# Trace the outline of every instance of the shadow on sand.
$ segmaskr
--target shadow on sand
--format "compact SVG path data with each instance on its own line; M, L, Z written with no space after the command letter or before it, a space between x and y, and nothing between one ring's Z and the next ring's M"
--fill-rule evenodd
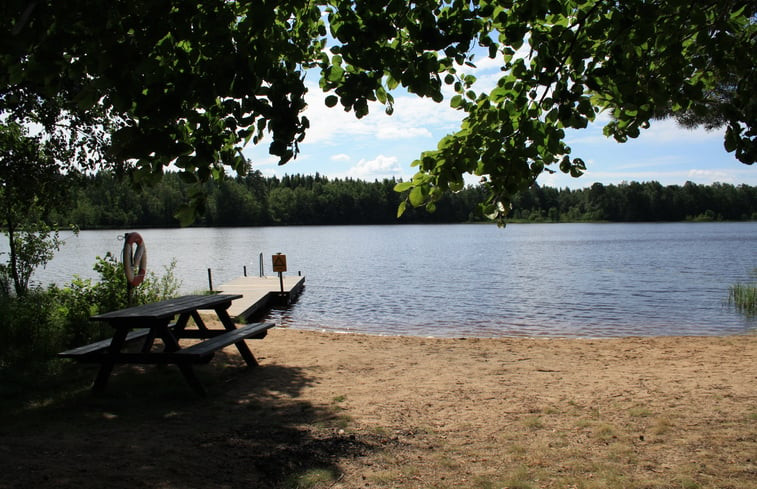
M40 406L27 407L10 416L5 415L0 428L0 488L186 488L280 488L301 486L302 478L315 474L335 481L340 476L339 460L366 455L380 448L380 439L345 433L338 409L332 405L315 405L301 398L302 392L315 380L300 368L265 364L253 369L245 368L238 357L219 353L210 365L197 369L198 377L208 389L208 398L201 399L194 394L175 367L121 368L111 378L106 393L96 396L84 389L67 399Z

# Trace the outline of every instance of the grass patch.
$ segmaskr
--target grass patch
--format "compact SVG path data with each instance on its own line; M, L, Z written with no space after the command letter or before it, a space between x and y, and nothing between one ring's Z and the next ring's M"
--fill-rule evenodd
M624 464L635 465L637 460L634 454L633 447L629 444L620 442L616 442L607 447L606 455L606 459L611 462L618 464Z
M472 482L472 486L477 489L501 489L503 486L502 482L485 475L478 475L473 478ZM508 485L504 487L509 487Z
M388 428L384 426L376 425L378 426L372 426L367 430L371 433L379 437L387 437L391 436L392 432L391 429Z
M395 471L387 470L382 470L370 474L366 476L366 480L373 484L376 484L380 486L394 486L396 481L400 478L399 472Z
M543 409L542 408L542 413L546 415L555 415L560 414L560 410L556 408L551 406L548 406Z
M524 424L527 428L535 430L543 428L544 426L540 416L529 416L524 419Z
M614 426L607 423L599 423L595 428L593 432L595 438L606 443L608 443L617 437L617 432Z
M644 407L638 406L629 409L629 415L632 417L648 417L652 415L652 412L648 409Z
M732 285L729 289L728 304L732 306L737 310L750 317L757 315L757 282L746 284L739 283ZM751 274L757 281L757 268Z
M579 419L576 423L576 427L580 429L584 429L588 428L592 425L591 421L590 421L586 419Z
M673 426L672 422L667 417L663 417L657 419L654 424L651 428L651 432L653 435L660 436L667 434L671 430Z
M448 455L443 455L438 459L436 463L441 467L449 471L453 472L458 471L462 469L461 463L453 459Z
M595 476L599 487L606 489L625 489L633 486L628 476L614 467L603 467ZM645 484L644 482L638 481L639 487L651 487L651 484Z
M336 481L337 477L333 470L326 468L315 468L293 477L287 481L286 486L287 488L296 489L310 489L323 484L329 484Z
M531 477L527 468L521 466L508 475L506 479L505 486L509 489L534 489L530 482Z
M510 444L508 451L513 455L520 456L524 455L528 453L528 449L524 446L519 444L512 444L511 446Z
M350 427L354 420L351 416L344 414L339 414L328 420L328 426L335 429L340 429L345 430Z
M697 482L693 480L688 478L684 478L679 481L680 487L682 489L699 489L702 487Z
M0 412L4 417L14 414L19 414L44 408L48 406L58 405L72 398L78 397L83 393L88 391L96 370L89 369L75 368L67 364L55 372L41 371L33 369L26 371L0 371Z

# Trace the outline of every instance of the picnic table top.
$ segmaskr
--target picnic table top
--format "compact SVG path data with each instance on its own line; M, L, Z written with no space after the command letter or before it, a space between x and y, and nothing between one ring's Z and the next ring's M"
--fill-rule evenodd
M96 321L125 320L123 319L163 319L172 317L177 314L188 313L202 309L213 309L225 304L229 304L234 300L242 297L242 295L236 294L217 294L213 295L189 295L149 304L140 305L96 315L89 319Z

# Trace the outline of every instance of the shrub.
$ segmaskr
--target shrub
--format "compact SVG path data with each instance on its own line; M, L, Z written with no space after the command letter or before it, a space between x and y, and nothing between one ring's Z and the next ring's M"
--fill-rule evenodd
M99 322L88 321L90 316L130 306L163 300L175 296L181 286L174 273L175 261L165 267L162 277L157 277L153 272L149 272L140 286L129 289L121 265L111 253L107 253L104 258L98 257L93 269L100 275L99 281L94 282L90 279L82 279L78 276L66 287L57 291L61 313L65 320L65 328L68 333L68 346L76 346L109 336L113 331Z
M65 335L63 323L57 313L55 294L45 290L32 288L23 296L0 295L0 364L0 368L30 367L42 363L53 355L64 341Z
M130 303L134 305L161 300L175 296L181 285L174 276L175 262L166 267L164 275L158 277L151 271L140 286L132 289L131 298L127 292L127 284L121 266L110 252L103 258L98 257L93 269L101 275L98 281L76 277L65 287L32 288L25 295L14 295L0 273L0 378L9 373L17 378L22 371L25 375L55 369L55 353L109 336L113 333L107 326L88 320L92 315L125 307Z

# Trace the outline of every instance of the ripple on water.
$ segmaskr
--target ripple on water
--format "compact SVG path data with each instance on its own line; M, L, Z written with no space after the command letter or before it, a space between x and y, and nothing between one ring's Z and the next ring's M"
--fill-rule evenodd
M212 268L215 285L242 275L243 265L256 275L259 252L264 254L266 272L270 274L270 254L285 251L291 274L302 270L307 285L299 301L286 311L273 311L270 318L285 327L328 329L367 333L430 336L510 336L587 337L738 334L755 329L757 322L723 306L730 284L747 281L757 264L757 223L681 223L677 224L581 224L509 225L503 230L491 225L372 226L140 230L148 249L150 270L159 272L175 258L185 294L207 288L207 269ZM69 283L73 274L94 278L94 259L109 251L117 255L123 243L116 239L124 231L85 231L69 239L50 265L34 277L41 282ZM7 241L0 240L0 252L7 251Z

